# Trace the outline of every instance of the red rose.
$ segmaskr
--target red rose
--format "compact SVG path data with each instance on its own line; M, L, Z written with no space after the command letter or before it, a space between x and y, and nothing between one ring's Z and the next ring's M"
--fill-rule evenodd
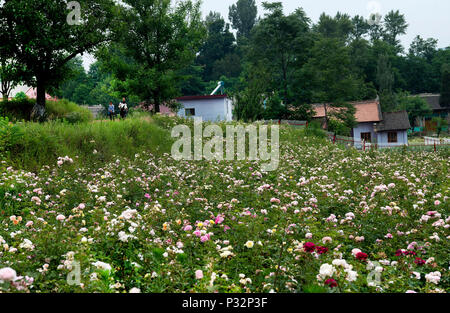
M367 260L368 256L366 253L360 252L356 254L356 258L361 261L363 261Z
M305 251L310 253L314 252L315 248L315 244L311 242L308 242L304 244L303 247Z
M426 262L426 261L422 259L417 257L414 262L416 264L420 266L424 265Z
M401 256L405 253L400 249L398 250L397 250L395 255L397 256Z
M331 278L325 281L325 285L327 285L331 288L337 287L338 285L335 279L331 279Z
M326 247L321 246L317 246L316 249L316 250L319 254L323 254L327 252L328 252L328 248Z

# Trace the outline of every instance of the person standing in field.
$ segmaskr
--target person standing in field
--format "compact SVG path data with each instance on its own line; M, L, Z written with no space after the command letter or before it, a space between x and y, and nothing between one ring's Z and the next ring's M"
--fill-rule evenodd
M119 106L120 114L121 118L124 119L126 118L128 111L128 107L127 105L126 100L124 97L121 103L120 101L118 108Z
M115 107L111 100L108 108L108 115L111 121L114 121L115 119Z

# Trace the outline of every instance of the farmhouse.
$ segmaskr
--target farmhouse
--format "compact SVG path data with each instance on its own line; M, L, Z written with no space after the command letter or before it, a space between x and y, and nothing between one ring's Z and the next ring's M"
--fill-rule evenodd
M182 108L178 112L178 116L183 117L201 117L205 121L232 121L232 106L233 104L231 99L229 99L227 95L206 95L202 96L186 96L175 99L181 104L182 104Z
M353 128L351 136L354 137L355 142L355 146L360 147L363 142L377 144L381 147L386 146L399 146L408 144L408 139L407 132L411 127L406 111L387 113L389 112L382 112L379 101L377 99L368 101L352 102L356 110L355 117L358 124ZM316 119L325 120L325 106L322 104L316 104L314 107L316 113L314 118Z
M440 94L420 94L415 96L417 96L421 98L427 102L432 111L432 114L423 117L418 119L418 127L414 131L421 131L432 132L436 131L436 122L433 121L433 118L436 117L448 118L450 115L450 107L443 107L440 103Z

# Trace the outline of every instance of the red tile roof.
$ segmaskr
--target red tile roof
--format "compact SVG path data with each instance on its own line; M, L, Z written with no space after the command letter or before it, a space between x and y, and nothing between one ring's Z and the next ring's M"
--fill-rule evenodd
M367 101L349 102L354 105L356 110L355 117L357 122L361 123L366 122L378 122L382 121L382 114L380 105L378 100L371 100ZM314 117L317 118L321 118L325 117L325 109L323 104L314 104L314 109L316 113ZM327 110L329 112L338 109L328 107Z

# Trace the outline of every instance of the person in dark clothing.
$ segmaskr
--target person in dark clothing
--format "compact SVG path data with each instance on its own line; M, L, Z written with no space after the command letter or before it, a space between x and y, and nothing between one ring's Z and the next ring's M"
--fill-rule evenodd
M118 108L119 106L120 114L121 118L124 119L126 118L128 111L128 107L127 105L126 100L124 97L121 103L120 101Z

